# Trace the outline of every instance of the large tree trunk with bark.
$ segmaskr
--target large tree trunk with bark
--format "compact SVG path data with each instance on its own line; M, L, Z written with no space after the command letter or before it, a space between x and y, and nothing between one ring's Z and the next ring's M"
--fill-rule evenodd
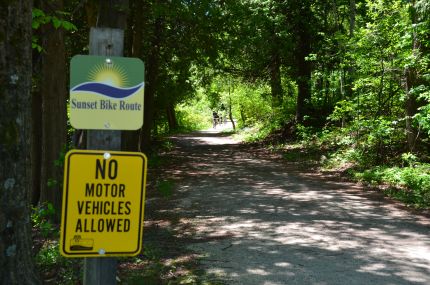
M272 104L273 107L280 107L282 104L283 91L281 83L281 60L278 51L273 51L270 67L270 82L271 86Z
M418 105L416 97L411 91L414 86L416 86L417 77L415 69L409 67L405 69L405 73L404 75L406 100L405 105L405 114L406 116L405 121L405 125L407 141L407 147L408 151L413 152L415 148L417 137L417 132L413 125L413 116L417 114L418 109Z
M282 105L283 94L283 90L281 82L281 57L280 55L278 39L273 29L272 38L273 44L271 52L271 56L269 68L270 72L270 80L272 100L272 106L276 108Z
M0 160L0 284L40 284L34 266L31 242L30 205L31 187L30 147L31 129L31 78L32 74L31 43L32 0L0 1Z
M299 32L299 40L297 56L297 80L298 92L296 110L296 122L302 123L305 116L307 115L311 115L309 112L311 104L311 91L310 87L311 73L311 63L305 59L309 55L311 48L311 41L309 31L304 29Z
M32 148L31 152L32 154L31 158L32 178L32 197L31 201L33 206L37 206L40 200L41 188L41 181L40 177L41 167L41 161L42 157L41 153L42 145L41 139L42 135L42 96L40 91L38 88L37 90L33 89L32 96L31 106L32 110L32 127L31 144ZM33 80L37 81L40 79L35 77L34 75Z
M151 131L153 126L154 116L154 108L155 96L157 88L159 75L158 74L159 67L160 47L162 28L162 19L158 18L154 24L154 36L151 42L151 48L149 51L148 59L146 63L145 73L145 87L144 110L144 122L141 134L141 139L140 139L142 151L147 151L150 149L151 139Z
M346 96L342 96L342 100L349 99L347 98L352 98L353 94L353 82L354 78L355 70L353 66L355 64L351 63L344 71L345 74L344 79L345 86L344 87L344 95ZM354 0L350 0L349 3L349 37L350 39L354 36L356 23L356 1ZM346 124L346 119L344 115L342 118L342 126L343 128Z
M349 11L349 34L350 38L353 37L355 29L356 17L356 1L354 0L350 0L349 3L350 4Z
M172 131L178 128L178 125L176 117L175 109L173 104L169 102L166 108L166 113L169 129L171 131Z
M306 59L309 55L311 51L311 22L312 14L310 6L310 1L303 1L298 7L298 17L300 17L300 22L297 18L295 29L297 42L296 51L296 61L297 67L296 79L298 90L296 109L296 120L298 123L302 123L305 116L310 115L311 97L310 81L311 79L311 63Z
M418 109L418 104L416 96L412 91L414 87L418 86L418 77L417 72L415 67L408 66L405 69L404 75L406 100L405 112L406 116L405 123L406 121L406 130L408 151L413 152L415 148L417 137L417 131L413 125L413 116L417 113ZM414 30L412 40L412 55L417 56L419 49L419 45L417 35L415 29ZM409 9L411 21L413 25L417 24L417 12L415 6L415 1L412 1L410 10Z
M143 11L143 5L142 1L131 1L130 4L131 16L130 14L129 25L130 37L129 41L131 42L131 57L142 58L142 47L143 27L143 23L144 17L142 17ZM139 140L139 136L141 129L136 131L123 131L121 139L122 145L122 150L129 151L140 151ZM143 103L146 105L146 102Z
M55 29L51 23L42 26L42 46L44 50L42 55L40 88L42 96L42 110L41 165L36 167L40 167L41 172L40 175L41 188L40 202L49 202L53 204L57 214L56 213L57 222L60 218L60 213L62 197L62 190L61 186L62 176L62 168L55 163L60 157L66 143L67 135L67 109L66 104L68 95L67 86L66 58L65 54L64 35L64 30L61 28ZM63 11L63 0L57 0L53 1L42 1L42 10L49 15L53 14L57 11Z

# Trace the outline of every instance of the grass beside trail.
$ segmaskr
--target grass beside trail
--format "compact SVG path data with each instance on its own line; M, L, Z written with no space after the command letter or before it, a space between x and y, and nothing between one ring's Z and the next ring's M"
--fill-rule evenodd
M418 209L430 209L430 164L419 162L413 155L405 154L402 157L402 161L397 165L393 164L371 165L363 161L359 153L352 149L337 149L315 144L310 144L297 143L284 145L280 144L275 146L271 145L266 147L273 151L280 152L285 160L294 163L299 164L304 167L311 167L318 170L318 171L336 173L353 181L365 183L367 185L380 190L386 195L402 202L406 205Z

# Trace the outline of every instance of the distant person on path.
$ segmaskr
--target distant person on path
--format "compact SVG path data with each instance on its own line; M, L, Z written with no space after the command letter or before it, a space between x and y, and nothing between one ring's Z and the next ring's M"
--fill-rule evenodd
M218 116L217 112L213 111L213 128L215 129L217 124L219 120L219 116Z
M223 125L224 124L227 122L227 111L225 106L223 105L225 104L221 104L220 111L221 109L221 116L220 121Z

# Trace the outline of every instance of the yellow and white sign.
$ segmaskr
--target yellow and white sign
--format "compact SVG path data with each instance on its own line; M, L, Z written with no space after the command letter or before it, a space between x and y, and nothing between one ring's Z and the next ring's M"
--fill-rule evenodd
M68 257L132 256L140 253L142 245L145 188L146 180L147 159L143 153L110 151L73 150L66 155L65 165L60 247L61 254Z
M143 123L144 99L144 64L139 58L90 56L78 55L72 58L70 66L70 118L71 124L74 128L81 129L122 130L135 130L140 128Z

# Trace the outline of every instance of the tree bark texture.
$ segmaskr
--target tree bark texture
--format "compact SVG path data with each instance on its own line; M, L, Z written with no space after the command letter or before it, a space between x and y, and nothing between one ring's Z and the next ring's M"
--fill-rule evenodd
M104 0L100 1L99 12L97 22L97 27L103 27L114 28L125 29L127 25L127 15L129 11L129 0Z
M177 129L178 125L176 117L176 115L173 103L168 103L167 107L166 108L166 112L169 129L171 131Z
M272 102L272 105L274 108L279 107L282 105L283 96L283 92L281 80L281 63L280 46L279 39L276 33L276 28L272 26L271 31L271 51L269 67Z
M64 30L61 28L55 29L51 23L42 26L42 46L44 50L42 54L40 87L42 98L42 133L41 152L42 156L41 165L32 166L40 168L41 191L40 202L51 202L56 210L56 220L59 222L62 197L62 191L61 184L63 171L61 167L54 163L59 159L67 140L67 108L66 104L68 95L67 84L66 58L64 41ZM63 10L63 0L57 0L53 1L42 1L42 10L49 15Z
M311 63L305 59L309 54L311 50L311 41L309 32L304 26L303 29L299 31L299 39L297 55L297 77L298 93L296 111L296 122L303 122L304 116L309 115L309 111L311 103L311 91L310 87L311 73Z
M272 103L273 107L280 107L282 104L283 91L281 81L281 60L277 46L275 46L272 51L272 56L270 66L270 81L271 87Z
M32 146L31 154L32 182L32 197L31 201L33 206L37 206L40 200L41 188L41 181L40 177L41 171L41 161L42 157L41 153L42 145L41 141L42 133L42 101L41 94L40 90L34 90L33 88L31 105L32 111L32 125L31 148Z
M0 1L0 160L0 284L40 284L34 267L31 243L30 206L31 190L31 173L30 160L31 148L30 144L31 132L31 78L32 74L31 41L32 1L18 0L14 1Z
M356 19L356 1L354 0L350 0L349 15L349 36L352 37L354 36L355 27Z
M154 24L154 30L155 32L151 42L151 47L146 65L145 72L145 79L144 110L144 122L141 134L141 150L145 152L149 150L151 141L151 131L153 126L154 110L154 104L158 81L159 77L158 73L159 71L159 66L160 48L162 28L162 19L158 18Z
M415 148L417 137L417 131L413 125L413 116L417 113L418 109L418 104L417 100L416 95L411 92L413 88L417 86L417 82L418 80L416 67L407 66L404 73L405 77L405 85L406 103L405 109L406 119L405 121L406 125L405 127L406 131L408 151L413 152ZM414 30L412 38L412 49L411 53L416 56L419 51L419 45L417 37L416 31ZM412 1L410 10L409 11L412 24L414 25L418 22L417 19L417 14L415 6L415 1Z
M298 123L302 123L305 116L309 115L311 103L311 90L310 86L311 74L311 63L305 58L309 56L311 49L311 26L312 14L309 1L302 1L298 7L298 13L296 21L295 30L297 42L296 49L296 63L297 65L296 80L298 87L298 91L296 109L296 120Z
M345 73L344 80L345 85L344 87L345 93L344 91L345 96L346 97L341 99L350 98L353 96L353 84L355 73L355 69L353 65L355 64L351 63L347 68L342 71ZM349 4L349 38L352 38L354 36L356 23L356 0L350 0ZM342 127L344 127L346 123L346 119L344 116L342 119Z
M129 19L129 28L131 36L130 43L131 41L131 57L142 58L142 48L143 26L143 19L142 15L143 11L143 5L142 1L130 1L131 9L131 19ZM135 131L123 131L121 139L122 145L122 150L127 151L140 151L139 139L140 129Z

